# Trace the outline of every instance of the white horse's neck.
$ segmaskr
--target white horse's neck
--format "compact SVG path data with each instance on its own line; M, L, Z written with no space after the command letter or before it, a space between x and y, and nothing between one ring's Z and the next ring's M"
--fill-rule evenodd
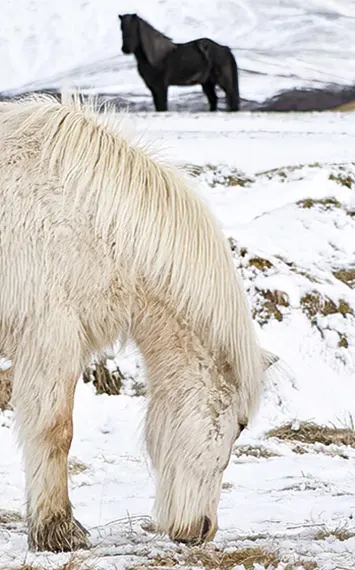
M149 379L149 389L154 392L155 387L160 390L162 381L166 376L180 378L185 375L190 366L196 367L198 362L205 362L208 367L213 365L211 356L196 333L191 330L187 323L182 322L163 304L156 300L141 307L133 319L132 326L132 335L144 358L147 368Z
M157 301L145 304L134 314L132 322L132 335L140 349L146 364L150 396L146 424L146 442L158 482L155 510L163 529L173 537L183 540L191 535L212 539L216 531L216 510L219 497L222 473L228 461L232 444L238 432L238 395L235 385L228 380L213 356L187 324L178 320L167 307Z

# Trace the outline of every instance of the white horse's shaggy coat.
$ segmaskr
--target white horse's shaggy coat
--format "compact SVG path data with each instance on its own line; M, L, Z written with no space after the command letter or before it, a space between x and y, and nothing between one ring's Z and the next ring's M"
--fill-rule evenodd
M209 210L192 190L189 180L169 166L158 164L141 149L128 142L109 114L97 116L90 106L82 107L74 97L63 104L45 97L0 105L0 352L13 359L13 398L20 441L24 450L30 546L34 549L67 550L87 545L84 528L72 518L67 482L67 459L72 437L72 409L76 383L93 352L99 352L118 338L133 337L146 361L150 398L146 427L147 445L157 477L156 513L160 529L178 540L212 539L215 533L222 474L228 462L234 441L257 405L260 392L263 363L241 282L237 278L228 246Z

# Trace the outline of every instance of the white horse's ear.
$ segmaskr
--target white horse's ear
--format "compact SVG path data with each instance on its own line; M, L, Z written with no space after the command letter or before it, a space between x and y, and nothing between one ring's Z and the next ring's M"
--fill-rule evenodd
M280 358L272 353L268 351L264 350L262 350L263 364L263 368L265 372L270 366L271 366L280 360Z

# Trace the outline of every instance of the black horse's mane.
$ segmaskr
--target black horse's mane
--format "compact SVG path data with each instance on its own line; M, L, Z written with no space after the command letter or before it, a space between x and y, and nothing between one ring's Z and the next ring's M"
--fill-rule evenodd
M137 14L136 17L141 23L143 23L147 30L148 31L153 34L165 39L172 43L173 43L171 38L166 35L155 28L145 20L139 16Z
M141 47L149 63L154 66L159 64L162 59L169 53L174 50L176 46L169 37L156 29L143 19L138 16L136 16L138 23L138 30Z

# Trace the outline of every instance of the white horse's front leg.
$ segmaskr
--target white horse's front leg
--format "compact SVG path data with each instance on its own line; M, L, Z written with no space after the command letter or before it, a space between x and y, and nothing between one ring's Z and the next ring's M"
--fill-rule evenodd
M28 525L28 540L30 549L38 551L68 551L88 547L87 532L72 516L72 508L69 500L68 489L67 461L73 433L73 424L72 420L74 393L77 377L72 366L72 375L68 377L68 361L72 355L61 355L65 360L55 373L50 363L52 357L54 362L58 362L54 354L38 358L38 353L28 354L27 349L25 353L18 355L14 368L14 377L13 400L15 405L16 419L20 442L23 448L26 479Z

